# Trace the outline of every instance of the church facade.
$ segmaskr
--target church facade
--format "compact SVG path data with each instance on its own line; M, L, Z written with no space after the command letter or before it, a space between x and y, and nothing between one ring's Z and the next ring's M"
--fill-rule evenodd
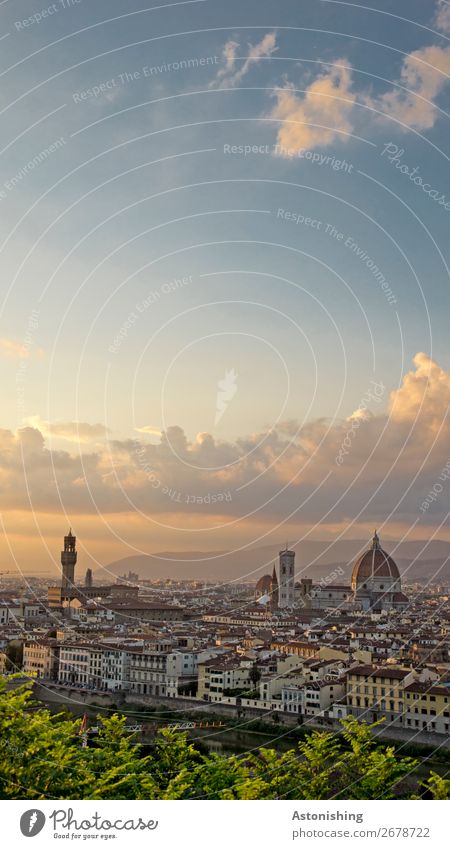
M295 582L294 569L295 553L287 548L280 552L279 569L279 579L274 565L272 575L268 574L259 579L255 591L255 601L274 610L298 607L322 610L328 608L335 608L379 612L383 610L401 610L407 606L408 598L403 592L399 570L393 558L382 549L378 535L375 530L370 547L357 558L354 564L350 584L315 584L308 577Z

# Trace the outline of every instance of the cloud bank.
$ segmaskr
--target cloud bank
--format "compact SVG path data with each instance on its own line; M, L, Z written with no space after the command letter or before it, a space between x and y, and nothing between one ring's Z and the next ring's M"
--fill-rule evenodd
M450 374L422 352L414 357L414 368L406 374L399 388L391 393L386 411L334 421L319 418L301 427L293 420L282 423L276 428L230 441L219 441L207 432L190 441L180 426L170 426L155 445L143 439L108 440L86 452L82 439L106 434L103 426L78 423L53 425L36 418L34 427L0 431L0 509L5 512L32 508L37 512L65 512L82 515L141 512L150 518L165 514L242 519L250 514L253 521L269 525L293 515L303 522L329 521L342 522L361 514L365 521L384 519L390 514L403 521L437 521L445 515L448 493L435 502L425 518L418 515L419 505L450 458ZM49 434L71 439L80 434L78 451L50 450L45 441Z

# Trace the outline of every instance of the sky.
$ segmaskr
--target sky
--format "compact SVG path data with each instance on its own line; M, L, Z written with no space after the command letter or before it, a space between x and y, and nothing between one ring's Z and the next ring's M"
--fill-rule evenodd
M385 540L449 538L450 447L448 411L450 388L448 239L450 216L449 144L450 3L431 0L305 0L189 1L148 5L132 0L3 1L0 5L0 377L0 569L40 573L58 563L61 538L70 524L77 534L84 564L95 567L130 554L241 549L286 540L369 538L376 526Z

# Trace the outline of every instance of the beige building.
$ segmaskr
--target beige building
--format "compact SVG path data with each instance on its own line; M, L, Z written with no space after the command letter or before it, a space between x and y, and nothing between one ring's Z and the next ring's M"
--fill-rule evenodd
M431 681L425 682L413 681L404 687L404 726L412 730L422 730L449 735L450 729L450 685Z
M59 648L56 640L49 639L36 641L32 640L24 642L23 653L23 670L25 674L51 680L55 680L58 675L59 653Z
M250 675L253 665L251 661L242 660L229 656L211 659L198 664L198 685L197 698L212 702L219 702L224 696L233 695L233 691L255 688Z
M314 657L318 658L320 655L320 651L317 645L304 641L299 641L283 642L273 641L271 644L271 649L279 651L287 654L296 655L299 657L307 658Z
M164 624L168 621L178 621L182 620L184 616L184 612L183 608L172 605L137 600L128 601L121 603L103 601L104 608L112 612L113 618L115 623L123 623L129 625L137 624L141 622L159 622Z
M305 681L308 673L304 672L304 664L300 658L296 655L287 655L276 660L276 671L262 676L259 683L260 699L266 701L276 698L281 698L281 692L283 687L292 684L299 684Z
M404 667L387 665L378 667L368 664L363 664L349 668L347 675L346 702L351 714L368 722L376 721L384 716L389 723L403 724L404 704L404 687L414 680L414 673L408 668Z

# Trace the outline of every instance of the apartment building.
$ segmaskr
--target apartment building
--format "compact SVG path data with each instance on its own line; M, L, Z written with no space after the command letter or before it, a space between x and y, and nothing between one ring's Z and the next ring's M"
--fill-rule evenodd
M117 645L86 643L61 644L59 652L59 668L58 679L59 683L105 690L110 691L126 691L130 689L130 673L131 651L126 645ZM134 649L135 653L140 649Z
M320 715L327 710L335 703L343 699L346 691L345 679L337 679L330 680L317 680L306 682L301 685L289 685L282 688L281 696L283 711L291 713L300 714L306 717L315 717Z
M61 684L76 685L87 685L91 683L90 676L90 668L91 646L80 643L74 643L60 646L58 680Z
M23 670L25 674L55 681L58 675L59 661L59 647L56 640L50 639L42 640L30 640L25 642L23 648Z
M169 653L167 659L167 696L173 698L186 694L191 695L196 695L198 684L198 664L211 658L223 653L224 651L215 649L193 650L185 650L181 648L177 649Z
M231 695L236 691L254 688L251 676L251 670L254 662L227 655L223 657L210 659L198 664L198 687L197 698L212 702L219 702L224 696Z
M415 676L410 668L386 665L377 667L369 664L363 664L349 668L347 675L346 701L351 713L356 717L371 722L384 717L391 723L403 724L404 704L404 687L413 681Z
M291 684L293 685L303 683L306 679L307 674L304 670L304 662L296 655L287 655L276 658L273 670L269 670L269 674L263 674L259 682L260 698L262 701L266 702L274 698L281 698L281 692L283 687L287 687Z
M312 643L305 641L291 641L287 642L281 641L275 641L271 643L271 649L305 658L319 658L319 648L317 644Z
M101 666L101 672L102 688L109 691L129 691L131 688L131 657L138 655L143 650L138 648L131 650L126 645L122 646L105 645L102 649Z
M424 730L437 733L448 734L450 730L450 685L437 682L427 682L413 681L404 687L404 726L412 730Z
M167 696L169 675L167 666L169 653L166 646L157 644L152 648L144 648L140 651L130 650L130 666L129 670L130 692L140 695L163 696Z

